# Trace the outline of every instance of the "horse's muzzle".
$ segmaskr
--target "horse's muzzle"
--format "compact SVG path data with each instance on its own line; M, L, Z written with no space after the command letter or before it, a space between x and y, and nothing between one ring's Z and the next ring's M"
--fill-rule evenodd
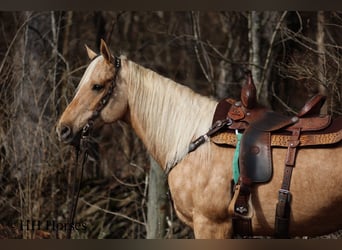
M65 124L61 124L57 126L56 131L58 138L60 141L66 144L70 144L75 146L79 145L80 137L80 133L73 133L73 131L71 127Z

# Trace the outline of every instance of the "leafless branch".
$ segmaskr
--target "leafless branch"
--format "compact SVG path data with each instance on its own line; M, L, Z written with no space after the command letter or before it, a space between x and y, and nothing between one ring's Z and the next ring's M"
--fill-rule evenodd
M211 61L202 43L200 42L201 38L200 28L199 19L199 13L197 12L191 11L191 15L193 30L195 44L194 45L194 49L199 63L203 73L208 81L211 85L212 89L213 94L214 93L215 85L214 87L213 80L213 69ZM201 57L202 54L203 58L205 65L204 67ZM200 46L201 52L200 54L199 50L198 46Z
M262 86L265 84L266 72L269 66L271 56L275 39L286 16L288 12L286 11L285 10L279 19L279 20L275 28L271 38L269 48L267 52L266 59L263 68L262 76L261 80L261 84Z
M121 217L128 220L141 225L146 226L146 224L145 223L130 217L120 213L110 211L102 208L97 205L92 204L88 202L82 198L79 199L79 200L89 206L94 208L98 209L98 210L108 214L114 215L120 217Z

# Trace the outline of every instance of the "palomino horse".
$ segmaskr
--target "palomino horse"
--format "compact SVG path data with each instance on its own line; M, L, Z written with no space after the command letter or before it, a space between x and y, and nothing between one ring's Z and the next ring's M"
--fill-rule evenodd
M88 56L92 60L81 80L74 98L62 115L57 125L57 134L62 142L72 143L97 109L97 122L112 123L120 119L128 123L141 139L151 154L165 171L173 167L168 176L168 182L177 215L183 222L193 228L196 238L229 238L232 234L232 221L227 209L231 198L232 161L235 147L220 147L208 141L192 152L188 153L189 144L196 138L206 133L211 126L217 101L195 93L190 89L160 75L125 58L120 59L121 64L120 68L113 63L114 59L107 45L102 41L99 56L87 47ZM291 219L289 232L290 236L312 236L325 234L342 228L342 159L341 142L335 147L311 148L301 148L298 153L291 183L291 191L293 195ZM273 148L273 176L270 182L253 186L251 202L254 208L252 223L254 235L274 235L275 209L278 197L278 191L282 180L286 148ZM113 88L108 99L108 103L100 109L96 107L109 88Z

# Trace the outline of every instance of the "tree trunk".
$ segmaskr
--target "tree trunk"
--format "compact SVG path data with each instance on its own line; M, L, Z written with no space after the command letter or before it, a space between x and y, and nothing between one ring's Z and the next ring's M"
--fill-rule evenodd
M267 91L263 91L261 83L261 74L262 76L260 52L261 48L261 13L255 11L251 11L248 18L249 24L249 40L250 46L249 61L251 68L253 79L257 89L257 94L260 98L259 102L264 103L267 101Z
M326 75L325 64L325 50L324 39L325 35L324 28L325 19L324 15L324 11L318 11L317 14L317 30L316 37L318 56L318 70L319 90L320 94L328 96L327 95L327 90L324 84L325 84L326 80L325 73ZM321 113L323 114L327 114L328 112L328 99L324 104L321 109Z
M150 163L149 186L148 191L147 214L147 239L159 239L164 238L166 230L166 218L168 210L167 184L164 171L150 155Z
M246 65L245 64L248 58L248 48L247 35L244 31L248 24L246 19L242 14L231 12L225 12L219 14L219 24L221 28L220 32L222 33L224 38L222 46L223 50L215 48L219 61L214 69L216 70L215 74L217 77L215 91L215 98L222 99L228 97L239 99L240 97L240 85L245 82L245 77L243 71L240 69L245 69Z
M252 74L257 90L258 101L265 106L270 107L270 102L268 93L269 89L270 76L272 71L271 67L274 61L274 58L276 54L274 50L274 42L279 28L286 13L285 11L281 17L278 12L261 12L251 11L248 18L250 51L249 61L251 68Z

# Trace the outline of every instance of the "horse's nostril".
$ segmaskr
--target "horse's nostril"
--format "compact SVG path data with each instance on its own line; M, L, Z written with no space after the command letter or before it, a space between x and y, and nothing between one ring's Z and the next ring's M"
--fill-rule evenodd
M63 125L61 126L60 135L61 139L65 140L69 138L70 137L72 133L71 132L71 128L69 126Z

